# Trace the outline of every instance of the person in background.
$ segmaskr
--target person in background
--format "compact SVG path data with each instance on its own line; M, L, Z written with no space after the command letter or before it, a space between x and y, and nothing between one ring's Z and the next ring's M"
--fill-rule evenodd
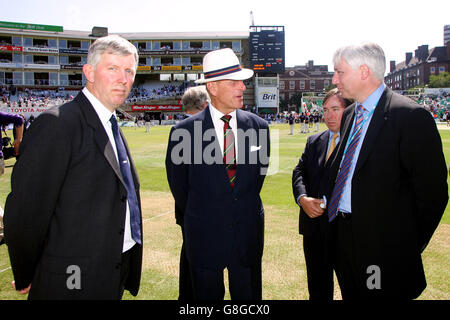
M187 117L195 114L201 111L206 108L210 99L207 91L205 85L200 85L200 86L188 88L183 95L182 99L182 103L184 111Z
M334 287L333 280L333 268L329 250L330 240L328 223L325 200L329 193L328 186L328 173L330 160L335 153L334 151L340 140L340 127L342 115L345 109L351 102L341 97L337 88L328 91L323 101L324 120L329 130L309 136L303 154L293 172L292 181L293 192L296 203L300 206L299 233L303 235L303 248L307 271L308 288L310 300L317 300L328 301L333 300Z

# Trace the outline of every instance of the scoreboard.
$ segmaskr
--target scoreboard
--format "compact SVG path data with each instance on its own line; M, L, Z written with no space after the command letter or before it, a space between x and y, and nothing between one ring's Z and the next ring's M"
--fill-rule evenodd
M251 26L250 29L249 45L250 49L250 60L252 69L258 73L285 73L285 43L284 26Z

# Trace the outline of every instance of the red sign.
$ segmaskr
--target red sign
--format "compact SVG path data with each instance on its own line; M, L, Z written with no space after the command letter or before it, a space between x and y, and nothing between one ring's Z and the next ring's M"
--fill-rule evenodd
M133 111L169 111L167 112L174 111L182 111L182 106L180 105L131 105L132 112Z
M0 51L14 51L19 52L23 51L22 48L23 47L17 46L6 46L2 45L4 46L0 46Z

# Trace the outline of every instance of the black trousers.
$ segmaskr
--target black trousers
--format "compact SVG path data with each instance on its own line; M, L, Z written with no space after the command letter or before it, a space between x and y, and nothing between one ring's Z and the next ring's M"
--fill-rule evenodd
M351 219L351 214L344 217L340 212L333 223L334 251L334 263L336 274L341 291L343 300L356 300L363 299L366 291L362 286L365 283L358 272L355 261L355 253L353 247L353 233Z
M238 251L233 249L230 261L226 267L228 274L230 296L232 300L262 300L262 284L261 261L251 266L243 266ZM224 281L224 269L217 269L215 270L203 268L199 268L191 265L190 269L194 296L194 300L199 301L216 301L223 300L225 292Z
M307 271L307 279L308 283L309 299L312 300L329 301L333 300L334 288L332 259L330 249L329 237L328 237L326 232L318 230L310 235L303 235L303 247Z
M121 265L121 273L120 277L119 294L119 300L122 299L122 298L128 278L129 273L130 269L130 258L133 250L135 249L136 245L130 249L123 253L122 252Z
M184 235L184 231L183 227L181 227L183 239L180 256L179 277L179 295L178 300L183 301L194 301L194 294L192 285L191 274L189 263L186 255L185 248Z

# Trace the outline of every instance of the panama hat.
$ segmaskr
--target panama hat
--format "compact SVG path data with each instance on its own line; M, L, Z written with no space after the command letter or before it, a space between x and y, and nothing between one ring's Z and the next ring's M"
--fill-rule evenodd
M202 78L195 81L195 83L200 84L213 81L226 80L245 80L251 78L254 73L251 69L242 68L238 58L235 54L232 49L228 48L212 51L205 55L203 59L203 70L204 74Z

